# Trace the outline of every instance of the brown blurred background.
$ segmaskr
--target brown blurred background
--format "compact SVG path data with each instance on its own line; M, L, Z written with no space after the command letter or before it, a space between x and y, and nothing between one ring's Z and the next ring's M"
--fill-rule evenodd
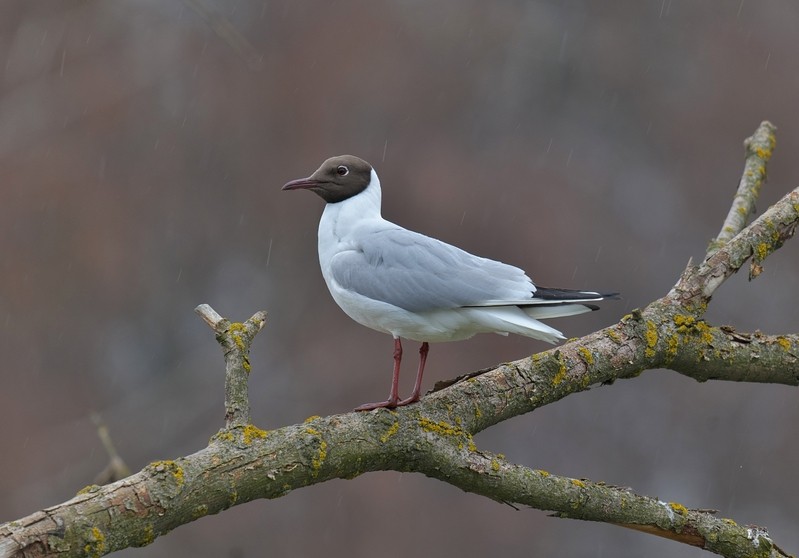
M147 1L5 0L0 7L0 254L0 416L5 427L0 465L0 522L69 499L107 464L90 415L102 414L122 455L135 471L152 460L174 458L200 449L223 424L223 361L212 334L192 310L203 301L235 320L266 308L270 318L252 353L251 397L255 424L270 429L385 397L390 379L392 339L351 322L329 298L316 260L316 229L323 202L311 194L280 192L285 181L308 175L328 156L352 152L374 163L383 182L385 217L482 255L519 265L542 285L619 290L624 298L591 315L549 322L571 336L586 334L663 295L721 227L743 166L742 142L764 118L778 125L778 145L759 207L763 209L798 184L799 6L793 1L486 1L476 0L337 2L238 0ZM479 446L531 467L616 484L691 507L718 508L722 516L765 526L789 552L799 550L797 392L789 387L711 382L702 385L667 371L651 371L634 380L595 389L491 429L476 438ZM700 556L703 551L612 527L553 519L538 510L516 510L420 476L387 472L296 491L279 500L253 502L185 526L126 556L481 556ZM796 332L797 241L771 256L757 282L736 276L721 288L708 313L709 322L774 333ZM433 345L426 384L547 348L532 339L481 336L467 342ZM405 368L405 393L414 374Z

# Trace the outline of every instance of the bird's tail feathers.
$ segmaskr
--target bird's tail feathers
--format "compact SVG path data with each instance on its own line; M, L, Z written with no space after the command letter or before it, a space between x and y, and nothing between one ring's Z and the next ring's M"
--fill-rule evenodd
M532 318L539 319L546 319L576 315L593 311L598 309L597 306L585 304L561 304L559 305L535 306L524 306L520 307L523 312Z
M493 320L492 326L499 332L507 332L542 340L553 344L565 338L561 332L539 321L527 313L525 309L514 306L481 307L480 312L485 319L487 313Z

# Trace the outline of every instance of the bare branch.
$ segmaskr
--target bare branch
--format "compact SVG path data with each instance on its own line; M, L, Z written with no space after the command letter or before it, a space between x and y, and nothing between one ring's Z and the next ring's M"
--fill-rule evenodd
M233 323L223 318L212 308L206 304L202 304L194 309L214 330L217 334L217 340L223 348L226 366L225 385L225 411L226 428L247 426L250 422L250 411L248 395L248 377L251 367L249 360L249 353L251 344L257 334L264 326L267 313L261 310L243 323Z
M435 469L424 472L430 476L498 501L554 511L557 517L609 523L655 535L727 556L761 556L781 557L787 555L775 545L764 529L739 525L729 519L716 517L712 512L689 509L677 502L666 502L633 493L628 489L582 479L569 478L509 463L501 456L462 447L451 451L438 451Z
M99 473L95 479L95 483L101 485L116 481L128 476L132 473L127 465L117 452L110 435L109 429L99 414L93 413L90 418L96 427L98 435L109 457L109 462L105 469Z
M729 326L713 327L687 316L675 329L673 335L677 336L676 345L679 349L667 358L666 367L699 381L715 380L777 384L799 386L799 335L765 335L759 332L752 333L738 332Z
M708 250L708 255L712 254L736 235L746 226L748 218L755 210L755 204L759 194L760 188L765 181L767 176L766 169L776 143L775 135L776 127L768 121L763 121L753 135L745 140L746 156L745 167L736 194L729 212L716 239L712 242Z

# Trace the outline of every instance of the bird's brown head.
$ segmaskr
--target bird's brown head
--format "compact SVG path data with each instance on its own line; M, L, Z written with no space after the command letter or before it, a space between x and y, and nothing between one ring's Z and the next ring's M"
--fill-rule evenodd
M306 189L312 191L320 196L328 203L335 203L343 201L360 193L367 188L371 180L372 168L369 163L357 157L350 155L343 155L328 159L309 177L291 181L283 186L282 190Z

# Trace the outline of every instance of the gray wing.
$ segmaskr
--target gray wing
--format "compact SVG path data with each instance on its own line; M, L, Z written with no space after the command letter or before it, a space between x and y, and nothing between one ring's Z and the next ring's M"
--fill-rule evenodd
M368 233L353 249L339 253L331 260L331 273L336 282L344 288L375 300L383 301L412 312L416 312L479 305L488 301L508 300L512 301L529 300L535 288L530 280L520 268L476 256L438 240L399 227Z

